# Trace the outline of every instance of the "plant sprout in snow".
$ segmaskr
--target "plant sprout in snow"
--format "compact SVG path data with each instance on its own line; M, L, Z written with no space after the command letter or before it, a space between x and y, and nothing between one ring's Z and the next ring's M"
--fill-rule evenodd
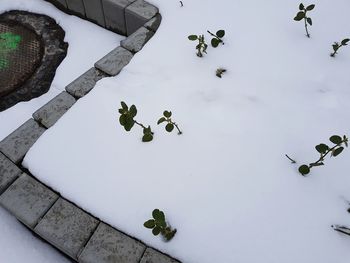
M349 41L350 41L350 39L346 38L348 39L343 39L340 44L337 42L336 42L332 45L333 49L334 52L329 56L334 57L335 57L335 56L337 53L339 49L340 48L344 46L347 46Z
M223 72L224 74L227 70L222 68L218 68L216 71L216 76L220 78L222 78Z
M211 43L212 47L216 48L221 42L224 46L224 43L222 39L225 35L225 30L219 30L214 34L208 30L207 32L212 36L214 37L212 38Z
M160 234L164 237L166 241L170 241L173 238L177 231L176 229L172 229L166 222L164 212L158 209L154 209L152 213L153 218L148 220L144 223L144 227L149 228L147 229L152 229L152 233L156 236Z
M308 31L308 23L311 27L313 25L312 20L311 18L307 16L307 12L313 10L315 6L316 5L312 4L306 7L301 3L299 6L299 11L293 20L298 21L304 20L304 24L306 32L307 37L311 38L310 37L310 35Z
M206 44L204 35L192 35L188 36L188 39L192 41L197 41L198 39L198 43L196 47L197 51L197 56L199 57L203 57L203 53L207 54L206 53L208 52L206 52L208 45Z
M120 124L123 126L126 131L130 131L133 127L136 124L142 128L143 128L143 134L142 141L145 142L149 142L153 140L153 133L150 126L146 127L141 123L137 122L134 118L137 114L137 109L135 105L133 105L129 108L126 104L126 103L122 101L121 104L122 108L119 109L120 116L119 119Z
M168 132L172 132L175 126L178 131L178 134L181 135L182 133L182 131L181 131L176 123L172 121L171 116L172 116L172 112L170 111L164 111L163 113L163 117L160 118L157 123L158 125L164 122L168 122L167 123L165 127L165 130Z
M331 147L323 143L320 144L315 147L316 151L320 154L320 158L316 161L308 165L304 164L299 167L299 172L304 176L310 173L311 168L324 165L325 156L326 157L329 153L331 157L335 157L339 155L344 150L344 146L348 148L348 139L345 135L342 137L337 135L333 135L329 140L335 145Z

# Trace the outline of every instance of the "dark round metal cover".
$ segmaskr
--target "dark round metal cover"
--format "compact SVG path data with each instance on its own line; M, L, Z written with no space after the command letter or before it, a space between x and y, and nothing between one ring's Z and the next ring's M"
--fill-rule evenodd
M22 85L27 79L31 77L41 62L43 54L43 45L36 33L30 29L16 22L10 22L0 21L0 76L1 74L0 83L0 98L10 93Z

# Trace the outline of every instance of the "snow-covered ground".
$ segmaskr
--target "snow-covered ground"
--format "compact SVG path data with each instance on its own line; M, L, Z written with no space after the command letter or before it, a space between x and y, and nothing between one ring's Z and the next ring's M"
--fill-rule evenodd
M46 1L40 0L0 0L0 14L6 11L13 10L21 10L48 15L55 19L60 26L66 31L65 40L69 45L67 56L58 68L50 89L47 93L40 97L27 102L22 102L7 110L0 113L0 141L24 122L31 117L32 113L46 103L55 96L64 90L65 86L75 79L87 70L93 66L95 62L117 46L123 37L99 27L94 24L73 16L68 15L62 12Z
M49 263L67 263L71 262L51 247L36 237L13 217L7 213L4 209L0 207L0 245L1 249L0 258L0 262L9 263Z
M151 0L160 10L164 18L161 27L149 43L117 77L102 80L92 92L82 99L52 128L43 135L27 154L24 163L34 175L82 207L116 227L186 262L255 263L311 263L348 262L350 257L350 238L333 231L330 226L335 223L350 225L350 216L347 212L350 186L349 163L350 151L346 150L337 158L327 159L324 167L315 167L309 177L303 178L285 156L286 152L300 164L314 161L319 157L313 146L326 141L332 134L349 135L350 93L350 47L344 47L336 58L329 57L332 43L350 36L349 0L315 0L316 7L310 14L315 24L310 28L311 40L305 36L303 23L293 21L300 0L241 1L237 0L185 0L182 9L178 1ZM141 143L142 131L136 127L128 134L118 123L118 109L122 100L138 107L137 121L152 125L155 134L152 143ZM179 231L171 242L165 243L142 226L154 208L162 209L173 227ZM189 34L205 34L209 30L226 29L225 45L216 49L210 48L204 58L195 57L195 43L186 39ZM173 111L173 117L183 131L183 135L167 134L156 122L165 109ZM215 70L219 67L227 68L227 72L221 80L215 76Z

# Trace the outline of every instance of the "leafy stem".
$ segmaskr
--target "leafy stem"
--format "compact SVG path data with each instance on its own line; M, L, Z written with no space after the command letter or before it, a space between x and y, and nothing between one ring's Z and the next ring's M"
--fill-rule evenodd
M166 124L165 129L168 132L172 132L174 128L175 127L178 131L178 135L181 135L182 133L182 131L181 131L176 123L172 121L171 116L172 116L172 112L167 110L163 112L163 117L160 118L157 123L158 125L164 122L167 122L167 126Z
M306 7L301 3L300 3L299 7L299 11L295 17L294 18L295 21L299 21L304 20L304 24L306 32L306 36L309 38L310 38L310 35L308 29L308 23L311 27L313 23L311 18L307 16L308 11L310 11L314 9L315 5L313 4L310 5Z
M335 56L340 48L344 46L347 46L349 41L350 41L350 39L346 38L347 39L343 39L340 44L338 42L334 42L333 46L332 44L333 50L334 52L330 54L331 57L335 57Z

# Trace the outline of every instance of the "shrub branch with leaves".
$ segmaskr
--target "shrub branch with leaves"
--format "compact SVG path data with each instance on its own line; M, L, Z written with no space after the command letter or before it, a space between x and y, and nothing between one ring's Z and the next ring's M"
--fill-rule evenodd
M214 34L208 30L207 32L212 36L213 36L212 41L211 39L211 44L214 48L218 47L221 42L224 46L224 43L222 39L225 35L225 30L219 30Z
M306 7L301 3L300 3L299 7L299 11L295 17L294 18L295 21L300 21L304 19L304 24L306 32L307 37L310 38L310 35L308 29L308 23L311 27L313 23L311 18L307 16L307 12L313 10L315 6L315 4L312 4Z
M173 238L177 231L176 229L172 229L166 222L164 212L158 209L154 209L152 213L153 218L148 220L144 223L144 227L149 228L147 229L152 229L152 233L156 236L160 234L163 236L166 241L170 241Z
M119 119L120 124L123 126L126 131L130 131L134 126L135 124L139 126L143 129L143 134L142 141L145 142L149 142L153 140L153 133L150 126L146 127L141 123L137 122L134 118L136 117L137 113L137 109L135 105L133 105L129 108L126 104L126 103L122 101L121 104L122 108L119 109L120 116Z
M343 39L340 44L338 42L334 42L333 46L332 44L333 50L334 52L330 54L331 57L335 57L335 56L337 53L339 49L340 48L344 46L347 46L349 41L350 41L350 39L346 38L347 39Z
M205 41L205 39L204 35L192 35L188 36L188 39L192 41L197 41L198 39L198 43L196 47L197 51L197 56L199 57L203 57L203 53L207 54L206 49L207 51L208 46Z
M170 111L164 111L163 113L163 117L160 118L157 123L158 125L164 122L168 122L167 123L165 127L165 130L168 132L172 132L174 129L175 126L178 131L178 134L181 135L182 133L182 131L181 131L176 123L172 121L171 116L172 116L172 112Z
M320 158L316 161L307 165L305 164L300 166L298 170L304 176L310 173L311 168L324 165L325 156L326 157L329 153L331 157L335 157L342 153L344 149L344 146L348 148L348 139L345 135L342 137L337 135L333 135L329 140L335 145L332 147L322 143L316 146L315 148L318 153L320 153Z

